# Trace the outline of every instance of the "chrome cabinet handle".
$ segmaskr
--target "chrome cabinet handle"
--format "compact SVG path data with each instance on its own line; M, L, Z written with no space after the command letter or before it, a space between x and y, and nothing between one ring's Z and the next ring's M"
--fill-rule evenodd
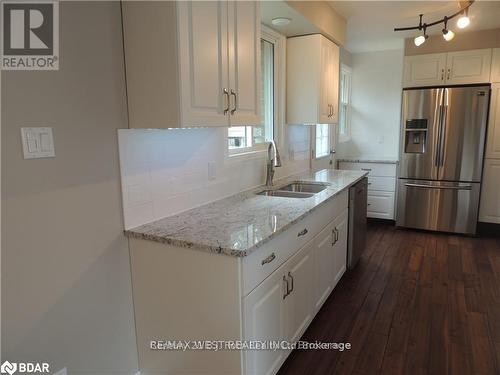
M237 94L233 91L235 90L231 89L231 95L234 96L234 106L232 110L230 111L231 115L234 115L235 111L236 113L237 107Z
M288 272L288 277L290 278L291 282L291 288L288 294L292 293L294 289L294 279L291 273L292 272Z
M273 253L261 261L261 265L264 266L264 265L272 262L276 257L275 253L273 251Z
M303 230L298 233L298 237L306 235L308 232L308 231L305 227Z
M409 187L422 188L433 189L452 190L472 190L472 186L444 186L426 185L422 184L406 183L405 186Z
M223 90L223 96L225 96L227 105L223 112L225 116L229 111L230 102L229 93L228 91L225 87Z
M331 245L334 246L336 242L335 237L335 229L332 229L332 241Z
M451 69L449 67L447 70L447 80L451 79L450 78Z
M337 228L335 228L335 242L338 242L339 238L339 232Z
M289 285L288 280L284 274L283 277L283 283L285 291L284 291L283 295L283 299L285 299L289 294Z
M369 168L361 168L361 170L365 171L369 171L368 172L373 170Z
M441 80L444 80L444 67L441 71Z

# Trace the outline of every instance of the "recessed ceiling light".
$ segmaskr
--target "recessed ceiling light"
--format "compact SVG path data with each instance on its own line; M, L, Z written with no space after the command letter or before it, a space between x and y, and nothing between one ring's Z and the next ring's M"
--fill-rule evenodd
M288 25L291 21L291 19L283 17L278 17L273 19L272 20L272 24L276 26L284 26Z

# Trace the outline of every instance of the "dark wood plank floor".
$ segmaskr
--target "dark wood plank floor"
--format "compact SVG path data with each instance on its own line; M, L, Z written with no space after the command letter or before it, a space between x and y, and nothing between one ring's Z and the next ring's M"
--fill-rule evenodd
M397 229L390 225L378 222L369 224L368 247L355 270L347 272L303 336L303 341L350 342L353 349L341 352L334 350L294 350L281 368L279 374L441 374L500 374L500 240L496 238L476 238Z

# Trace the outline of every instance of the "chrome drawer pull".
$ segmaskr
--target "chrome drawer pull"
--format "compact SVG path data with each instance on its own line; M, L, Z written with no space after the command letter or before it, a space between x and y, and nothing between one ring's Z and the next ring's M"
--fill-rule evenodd
M366 171L370 171L373 169L367 168L361 168L361 170Z
M283 276L283 283L285 291L283 294L283 299L285 299L289 294L289 285L288 280L284 274Z
M261 265L264 266L264 265L269 263L273 261L276 257L275 253L273 253L261 261Z
M308 232L308 231L306 228L304 229L298 233L298 237L306 235Z
M294 279L291 273L292 272L288 272L288 275L291 280L291 288L289 292L287 293L289 294L293 292L294 288Z

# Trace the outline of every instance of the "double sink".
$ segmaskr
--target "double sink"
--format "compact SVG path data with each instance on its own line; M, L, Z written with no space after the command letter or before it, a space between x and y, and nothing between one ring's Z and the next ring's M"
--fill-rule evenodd
M319 182L309 182L295 181L288 184L273 190L265 190L258 193L256 195L272 196L276 197L297 198L307 198L311 197L320 192L326 189L331 184Z

